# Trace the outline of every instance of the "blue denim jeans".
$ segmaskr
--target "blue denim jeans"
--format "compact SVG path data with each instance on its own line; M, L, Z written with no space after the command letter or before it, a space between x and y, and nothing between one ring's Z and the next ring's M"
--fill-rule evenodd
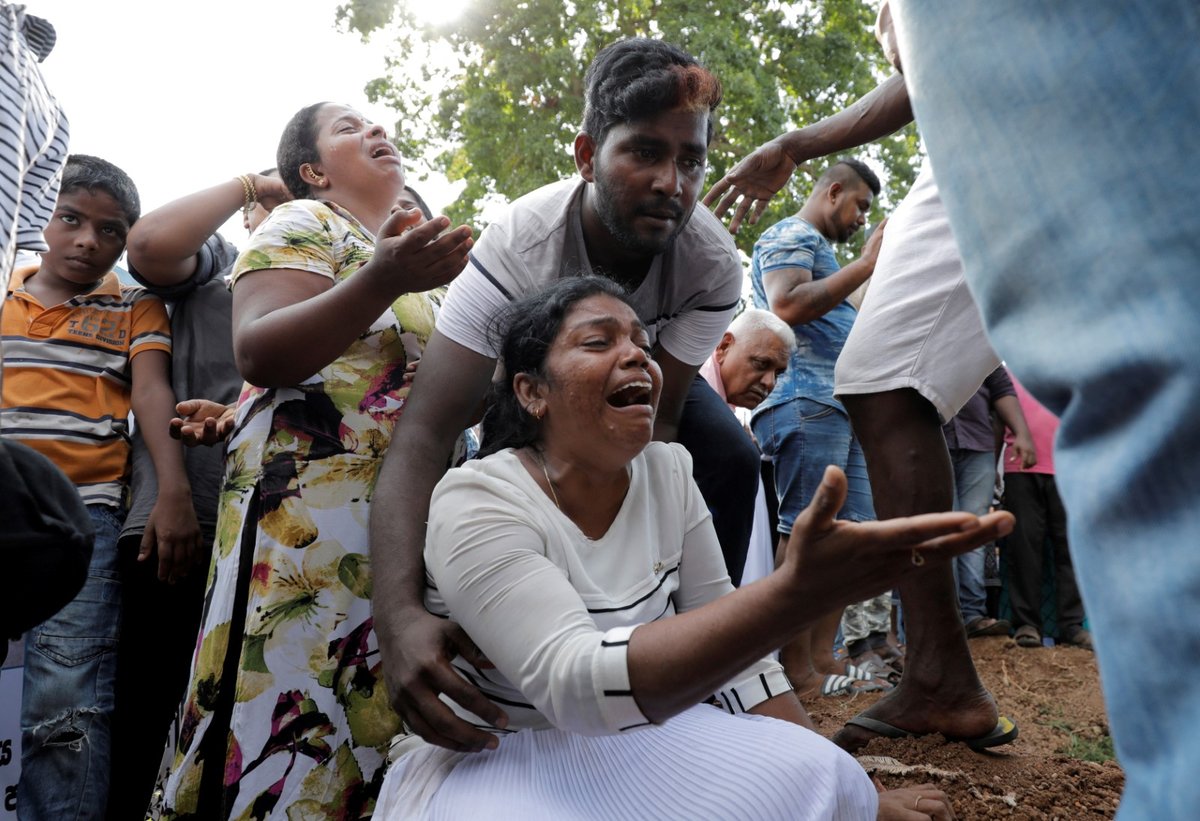
M987 512L992 501L996 474L996 456L990 452L956 449L950 451L955 483L955 509L981 515ZM986 615L985 552L992 547L988 544L956 557L953 567L956 580L961 614L964 624Z
M836 465L846 473L848 484L847 500L838 515L839 519L858 522L875 520L873 501L863 452L845 413L829 405L804 398L798 398L765 410L753 418L751 427L764 454L772 459L779 506L778 529L781 534L790 534L796 518L809 503L819 486L827 466ZM866 603L851 605L842 621L843 640L849 642L865 638L872 632L887 632L890 626L891 595L883 594L874 608Z
M21 721L22 732L21 773L17 798L18 816L24 821L52 821L104 818L110 772L110 740L120 608L117 549L123 514L116 509L101 505L87 506L97 533L87 579L80 593L58 613L26 634Z
M1200 672L1200 350L1200 176L1188 165L1196 155L1200 102L1200 8L1194 0L1075 3L1026 0L907 0L898 6L902 60L917 117L965 264L966 276L997 352L1035 396L1062 419L1054 461L1078 580L1093 631L1116 750L1127 780L1119 818L1192 818L1200 801L1200 689L1190 685ZM1146 649L1171 647L1170 664L1147 663Z

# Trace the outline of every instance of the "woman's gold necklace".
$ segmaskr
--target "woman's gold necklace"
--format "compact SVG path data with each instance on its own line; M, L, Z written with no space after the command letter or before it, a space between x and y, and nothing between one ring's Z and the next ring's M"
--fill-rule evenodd
M560 503L557 495L555 486L549 475L544 452L540 449L534 448L537 455L543 471L544 476L546 480L551 493L552 498L557 508L561 511L562 507Z

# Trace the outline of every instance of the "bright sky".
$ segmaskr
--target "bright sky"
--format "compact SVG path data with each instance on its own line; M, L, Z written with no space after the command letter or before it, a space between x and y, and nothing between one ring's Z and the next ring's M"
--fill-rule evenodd
M101 156L127 171L139 188L144 213L175 198L241 174L273 166L278 137L290 116L309 103L325 100L349 103L392 131L395 117L388 109L368 104L363 88L384 71L384 43L363 44L357 35L339 33L335 26L336 0L25 0L29 12L48 19L57 29L58 43L41 68L49 86L65 109L71 125L71 151ZM447 205L458 193L441 178L420 181L428 169L406 157L410 179L435 211ZM423 14L451 17L462 7L462 0L422 0ZM239 219L232 219L222 231L239 246L245 236Z

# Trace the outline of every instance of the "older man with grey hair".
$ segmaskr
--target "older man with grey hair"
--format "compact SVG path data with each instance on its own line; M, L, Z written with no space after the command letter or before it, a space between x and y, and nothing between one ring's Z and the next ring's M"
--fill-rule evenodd
M779 376L785 371L791 354L796 348L796 339L791 327L772 313L761 309L750 308L738 315L723 336L713 354L701 368L701 373L713 388L732 408L739 407L753 410L771 393Z

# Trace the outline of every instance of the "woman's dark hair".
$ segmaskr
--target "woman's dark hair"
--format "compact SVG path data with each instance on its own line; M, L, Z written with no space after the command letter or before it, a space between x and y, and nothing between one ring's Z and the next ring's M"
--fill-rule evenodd
M295 199L312 199L312 189L303 179L300 173L300 167L305 164L318 162L320 158L317 148L316 119L320 110L328 102L321 102L303 108L294 115L285 127L277 149L277 165L281 180Z
M503 378L493 384L482 424L482 444L478 456L483 457L507 448L519 448L533 444L540 439L540 424L520 403L513 389L513 378L522 372L545 379L545 361L566 317L575 305L586 298L597 295L611 296L631 306L626 291L617 283L605 277L590 275L562 278L541 291L512 303L500 317L491 332L500 339L500 360L503 367Z

